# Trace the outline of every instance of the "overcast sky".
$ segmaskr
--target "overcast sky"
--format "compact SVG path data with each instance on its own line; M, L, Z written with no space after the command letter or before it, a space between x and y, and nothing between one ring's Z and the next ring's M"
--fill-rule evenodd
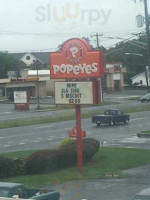
M60 44L66 40L73 37L88 37L97 33L103 33L103 36L99 38L102 45L107 47L121 40L111 39L107 37L117 37L126 38L131 37L131 34L139 32L143 30L143 28L137 28L135 18L137 14L143 14L144 8L140 0L138 0L136 5L133 0L71 0L33 0L0 0L0 51L18 51L47 50L53 51ZM90 39L94 42L95 36Z

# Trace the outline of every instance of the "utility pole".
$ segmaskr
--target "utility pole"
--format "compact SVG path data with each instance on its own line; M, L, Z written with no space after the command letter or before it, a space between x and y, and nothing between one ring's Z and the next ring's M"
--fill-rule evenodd
M96 35L91 35L91 37L96 37L97 49L98 51L100 48L99 41L99 37L102 37L104 35L102 34L96 33Z
M149 83L150 77L148 76L150 73L148 72L150 69L149 70L150 66L150 35L149 26L150 26L149 22L149 18L148 9L147 0L144 0L145 17L146 28L147 42L147 48L148 62L148 66L146 66L145 70L146 78L147 86L147 90L148 94L150 92L149 89Z
M150 74L150 73L147 73L148 70L150 70L150 34L149 27L150 25L149 20L148 7L147 0L139 0L144 2L145 21L146 25L146 31L147 47L147 54L148 58L147 63L148 66L145 67L145 73L147 86L147 90L148 94L150 92L149 89L149 83L150 77L147 75ZM135 2L137 1L135 0L134 0Z
M91 37L96 37L97 49L99 52L100 48L99 41L99 37L102 37L104 35L102 34L96 33L96 35L91 35ZM100 78L101 92L101 101L103 101L103 92L102 83L102 79Z
M149 26L150 26L149 22L149 18L148 9L147 0L144 0L144 6L145 12L145 16L146 30L147 40L147 44L148 58L148 65L150 68L150 37Z

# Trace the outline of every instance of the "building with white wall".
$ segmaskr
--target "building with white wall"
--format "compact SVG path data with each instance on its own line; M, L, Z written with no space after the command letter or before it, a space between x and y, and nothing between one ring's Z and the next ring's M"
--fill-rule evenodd
M132 85L136 85L139 86L137 85L142 86L147 86L146 77L145 72L141 72L143 73L138 74L131 78L132 82ZM150 79L148 74L148 84L150 84Z

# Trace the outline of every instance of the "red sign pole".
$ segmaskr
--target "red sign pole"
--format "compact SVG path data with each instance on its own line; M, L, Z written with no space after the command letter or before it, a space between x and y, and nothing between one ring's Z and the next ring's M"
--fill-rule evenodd
M76 121L77 137L77 156L78 166L78 170L81 171L82 169L83 164L82 151L82 144L81 129L81 112L80 105L76 105L75 107L76 113Z

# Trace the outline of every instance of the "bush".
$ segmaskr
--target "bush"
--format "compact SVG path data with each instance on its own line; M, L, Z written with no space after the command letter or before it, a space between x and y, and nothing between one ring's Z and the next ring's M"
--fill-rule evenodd
M26 159L27 173L31 174L34 173L32 174L40 173L44 173L52 170L56 168L57 167L58 151L59 150L40 150L42 151L38 151L34 153Z
M17 175L21 175L26 174L26 163L25 159L21 158L17 158L15 159L14 159L16 174Z
M72 142L70 141L76 141L76 139L74 138L67 138L63 140L59 143L59 144L57 148L58 149L60 150L64 147L70 143Z
M83 152L83 158L84 162L90 161L93 157L98 151L100 146L100 142L97 140L90 138L85 138L87 139L83 139L83 148L82 146Z
M4 157L0 157L0 178L5 178L7 177L14 176L16 173L15 163L13 159L6 158Z
M68 139L68 140L63 142L63 140L59 146L60 156L61 154L59 161L60 161L59 166L61 167L65 167L73 165L77 163L77 149L76 140ZM90 138L84 138L86 139L82 139L82 143L83 159L84 162L90 161L92 158L96 153L99 150L100 142L94 139Z
M27 158L26 163L27 169L27 173L32 174L34 174L45 173L55 169L58 169L72 166L77 165L77 150L76 139L65 139L58 145L58 149L56 150L45 150L37 151ZM83 157L83 161L85 162L90 161L97 151L98 151L100 143L96 140L94 139L86 138L82 140Z

